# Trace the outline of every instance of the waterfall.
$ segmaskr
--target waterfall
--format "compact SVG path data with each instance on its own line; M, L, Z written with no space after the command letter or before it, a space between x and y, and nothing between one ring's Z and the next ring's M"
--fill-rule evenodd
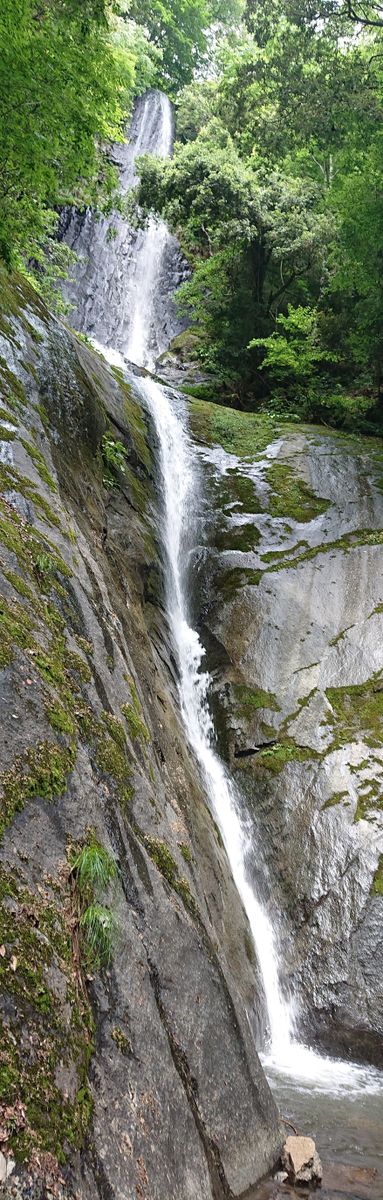
M320 1056L294 1039L293 1007L283 995L280 983L275 935L271 922L251 883L251 863L258 852L251 836L241 796L214 747L214 731L208 705L210 677L202 668L204 651L197 633L191 624L188 600L188 557L193 542L194 520L199 482L195 451L188 433L187 406L185 401L148 376L134 380L156 429L162 490L162 534L166 565L166 590L168 613L178 663L180 707L188 740L198 762L210 807L221 832L234 880L248 919L262 977L267 1011L269 1046L265 1061L271 1071L277 1067L293 1077L309 1080L325 1090L376 1090L377 1084L372 1072ZM171 239L165 223L152 219L140 236L126 268L124 283L124 321L122 327L118 309L108 313L97 344L110 361L126 367L127 361L153 370L157 356L167 347L156 316L163 261ZM170 103L161 93L149 92L139 108L139 120L133 123L133 138L126 152L128 163L123 175L124 184L129 187L134 179L134 162L137 154L150 150L163 157L171 152L172 116ZM93 259L93 295L97 291L99 270L105 271L105 262L100 264L100 245ZM104 256L109 257L109 275L113 275L115 253L104 230ZM84 332L95 333L92 324L85 326Z

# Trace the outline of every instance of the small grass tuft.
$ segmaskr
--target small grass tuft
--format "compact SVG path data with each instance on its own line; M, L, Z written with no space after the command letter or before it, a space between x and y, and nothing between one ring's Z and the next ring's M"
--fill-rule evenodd
M115 861L106 849L102 845L92 838L75 857L70 868L75 877L80 893L87 895L94 895L104 890L117 877L117 869Z
M91 960L93 967L109 965L113 946L117 929L117 922L115 916L109 908L96 902L88 906L80 918L80 927L84 937L86 950Z

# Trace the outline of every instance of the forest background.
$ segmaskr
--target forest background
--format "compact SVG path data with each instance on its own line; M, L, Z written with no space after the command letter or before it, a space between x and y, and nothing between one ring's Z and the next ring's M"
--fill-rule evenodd
M383 429L383 7L378 4L325 0L113 0L2 0L0 19L0 256L7 267L28 274L51 305L59 305L59 277L71 270L70 253L58 236L61 212L67 205L125 211L110 153L112 143L123 138L135 97L151 86L161 86L175 102L176 142L173 160L142 159L136 201L140 221L153 211L164 216L178 237L191 270L176 299L190 329L189 344L206 377L201 394L234 406L371 432Z

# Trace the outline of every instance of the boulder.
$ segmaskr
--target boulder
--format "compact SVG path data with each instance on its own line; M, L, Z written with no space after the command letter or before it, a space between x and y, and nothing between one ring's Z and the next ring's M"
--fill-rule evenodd
M314 1188L320 1186L322 1178L322 1166L316 1149L314 1140L310 1137L290 1135L286 1140L282 1152L282 1167L286 1170L289 1182L293 1184L308 1184Z

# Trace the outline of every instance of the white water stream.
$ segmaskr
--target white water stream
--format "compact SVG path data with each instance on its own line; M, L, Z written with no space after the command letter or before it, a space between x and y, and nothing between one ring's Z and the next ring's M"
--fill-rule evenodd
M222 834L233 877L247 915L263 981L269 1033L269 1047L262 1060L269 1073L294 1079L297 1085L335 1093L375 1092L383 1088L383 1079L378 1071L324 1057L298 1042L294 1036L294 1007L283 994L280 983L276 940L271 922L251 883L250 867L257 851L251 838L241 797L214 747L214 731L208 705L209 675L201 669L204 653L197 632L192 628L189 615L187 569L198 502L199 475L196 463L196 454L188 432L186 403L148 376L136 381L157 433L162 487L162 532L166 561L166 583L168 614L178 661L180 702L186 733L202 773L209 804ZM129 329L122 354L114 348L97 345L111 362L126 366L126 360L153 370L156 357L166 348L156 330L155 314L161 266L169 235L165 224L152 219L139 241L136 257L128 273L126 285L130 299ZM166 98L152 92L142 109L141 122L131 158L131 171L134 179L134 158L148 146L163 158L172 152L172 109ZM153 105L157 113L157 128L153 138Z

